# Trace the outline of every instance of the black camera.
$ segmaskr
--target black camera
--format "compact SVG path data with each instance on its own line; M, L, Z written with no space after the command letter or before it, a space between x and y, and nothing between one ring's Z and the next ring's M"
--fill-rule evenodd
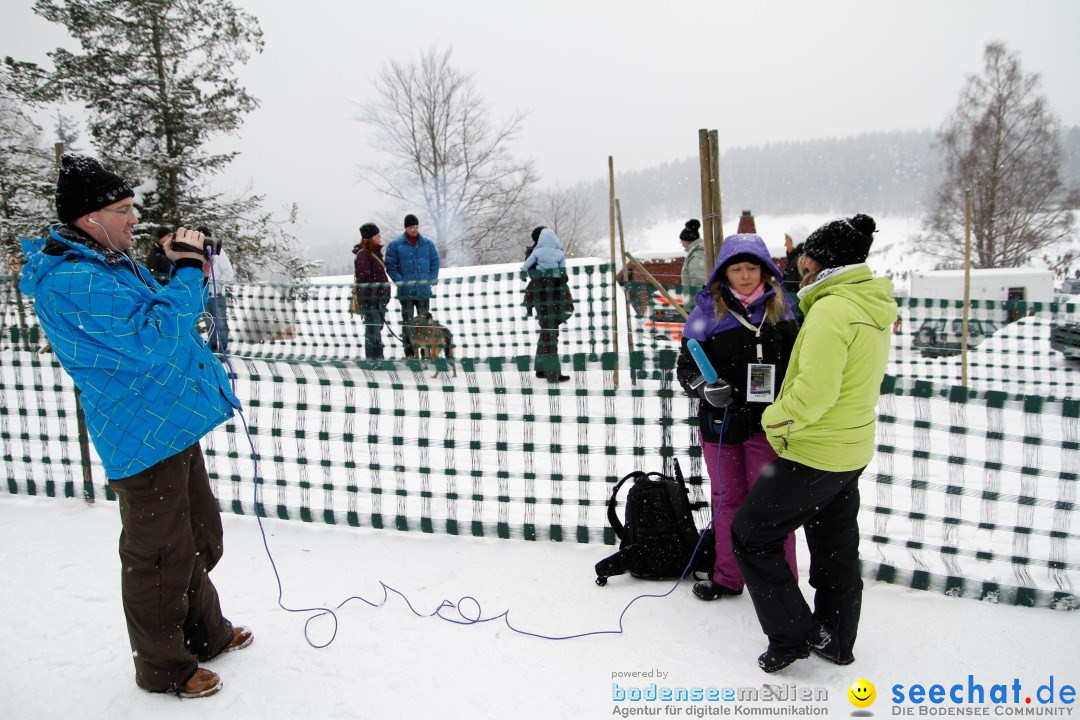
M206 256L208 251L216 255L220 254L221 245L220 241L215 242L212 238L204 239L202 250L191 245L177 241L174 241L171 246L173 251L178 252L193 253Z
M214 255L220 255L222 247L222 241L220 238L204 237L202 250L186 243L175 241L172 244L172 250L179 252L189 252L203 255L207 255L208 251Z

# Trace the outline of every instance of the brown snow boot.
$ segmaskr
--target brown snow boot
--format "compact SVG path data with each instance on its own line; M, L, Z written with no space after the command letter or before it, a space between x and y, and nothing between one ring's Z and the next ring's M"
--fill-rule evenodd
M249 627L243 626L233 626L233 635L229 642L222 651L223 653L235 651L243 649L249 646L253 641L253 632Z
M218 674L210 670L199 667L194 673L180 688L177 694L180 698L198 698L207 697L216 694L223 686L222 680Z

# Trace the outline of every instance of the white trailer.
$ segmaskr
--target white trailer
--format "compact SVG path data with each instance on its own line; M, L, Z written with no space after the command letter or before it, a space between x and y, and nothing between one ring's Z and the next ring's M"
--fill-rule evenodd
M1026 268L996 268L992 269L971 269L970 274L970 300L982 302L994 302L999 309L1006 302L1025 302L1030 311L1032 303L1050 304L1054 297L1054 275L1052 271ZM913 271L911 278L910 297L914 299L934 299L956 301L964 301L964 280L965 274L963 270L943 270L939 271Z

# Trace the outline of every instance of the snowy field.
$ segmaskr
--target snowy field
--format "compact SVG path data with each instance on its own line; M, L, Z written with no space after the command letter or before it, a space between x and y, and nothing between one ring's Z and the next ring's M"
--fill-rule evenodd
M282 603L289 608L337 607L337 630L328 615L309 623L310 640L327 648L311 648L304 634L309 613L290 614L277 606L278 587L255 519L224 514L226 553L213 575L229 618L254 628L254 645L208 664L224 678L224 690L213 698L185 702L135 688L121 606L116 545L120 527L116 504L50 500L0 495L0 554L8 581L0 599L4 664L0 677L0 705L6 718L165 719L198 716L202 718L437 718L449 720L502 717L528 719L612 717L619 709L648 706L667 716L702 717L707 713L777 710L786 718L813 709L817 716L848 717L855 714L845 692L859 678L875 684L879 698L869 709L877 718L930 706L891 702L892 686L976 684L985 687L987 715L1034 709L1069 713L1076 705L1040 705L1035 692L1053 680L1056 695L1064 685L1080 686L1076 660L1077 614L975 602L873 582L867 584L855 664L839 668L813 657L769 677L754 662L765 645L748 596L703 604L683 585L667 597L638 599L623 617L623 633L554 642L516 634L501 620L468 627L414 615L399 595L377 610L352 597L382 600L381 581L404 593L420 615L431 615L443 602L475 597L484 619L509 611L510 622L520 630L554 636L618 629L623 607L640 593L664 594L672 585L617 578L601 589L593 583L592 565L610 550L606 546L512 542L340 528L275 520L265 521L267 542L283 582ZM612 683L626 687L716 688L758 693L758 701L615 702ZM989 696L993 684L1012 685L1015 678L1022 688L1018 701L992 706ZM810 702L765 700L768 683L782 696L792 687L826 699ZM614 677L630 672L663 673L662 677ZM462 612L475 618L474 603L465 601Z

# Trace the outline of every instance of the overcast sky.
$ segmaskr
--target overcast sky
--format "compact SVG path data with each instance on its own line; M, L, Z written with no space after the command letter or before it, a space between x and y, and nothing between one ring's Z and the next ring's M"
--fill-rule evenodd
M666 1L550 0L546 2L458 0L241 0L237 3L260 19L266 50L236 72L261 103L236 136L223 139L221 147L242 152L221 182L226 189L250 186L267 196L269 208L299 202L301 214L297 234L306 245L322 245L336 238L350 248L361 222L382 215L386 206L360 178L358 167L372 156L365 127L354 121L355 103L371 93L370 78L388 58L406 60L434 43L454 46L453 64L475 75L497 118L520 108L529 112L514 154L536 159L544 187L607 176L607 155L614 155L616 171L637 169L697 154L697 129L717 128L722 148L886 130L938 128L954 106L966 75L980 71L984 44L997 38L1020 55L1024 68L1041 74L1043 93L1064 124L1080 124L1080 2L1073 0L862 0L828 2L757 0ZM65 40L63 30L33 15L30 0L0 2L1 54L47 63L45 52Z

